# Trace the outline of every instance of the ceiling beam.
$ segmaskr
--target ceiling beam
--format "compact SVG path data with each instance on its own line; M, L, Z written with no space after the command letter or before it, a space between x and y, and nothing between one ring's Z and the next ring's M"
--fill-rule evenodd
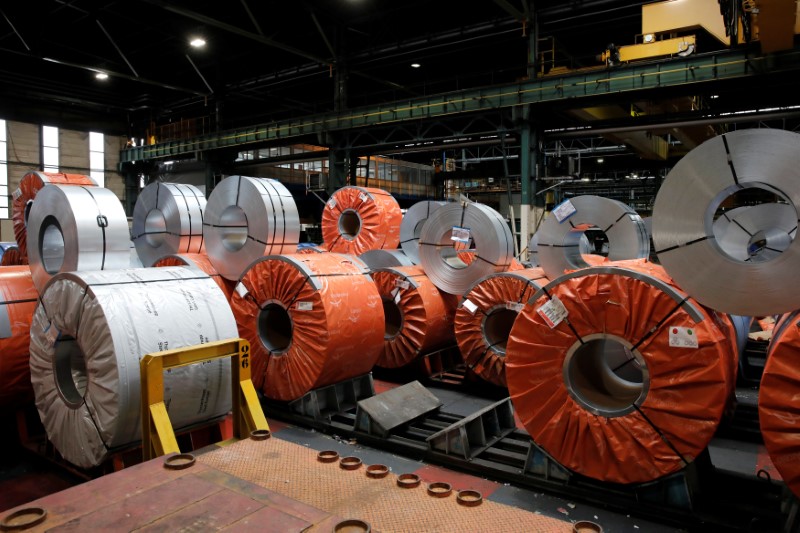
M520 21L525 20L525 14L514 6L507 0L494 0L494 2L510 15L516 19Z

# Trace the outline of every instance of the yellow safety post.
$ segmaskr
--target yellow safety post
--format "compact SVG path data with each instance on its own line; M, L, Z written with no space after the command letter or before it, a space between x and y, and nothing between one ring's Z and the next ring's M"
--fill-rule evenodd
M167 369L195 364L222 358L231 358L233 427L234 440L248 437L253 430L269 430L268 425L251 380L250 365L250 344L246 339L238 338L212 342L206 344L163 351L145 355L140 362L141 387L142 437L143 460L148 460L161 455L180 452L164 401L163 372Z

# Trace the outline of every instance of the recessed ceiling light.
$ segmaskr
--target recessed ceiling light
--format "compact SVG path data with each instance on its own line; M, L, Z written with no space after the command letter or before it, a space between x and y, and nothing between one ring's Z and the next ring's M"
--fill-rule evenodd
M201 48L205 46L206 45L206 41L202 38L198 37L194 37L190 42L190 46L197 48Z
M96 79L101 80L105 80L109 77L107 73L103 72L96 72L95 77Z
M413 68L420 68L421 66L421 64L417 63L412 63L410 66Z
M710 97L711 99L715 99L719 98L719 95L713 94L715 95L711 95Z

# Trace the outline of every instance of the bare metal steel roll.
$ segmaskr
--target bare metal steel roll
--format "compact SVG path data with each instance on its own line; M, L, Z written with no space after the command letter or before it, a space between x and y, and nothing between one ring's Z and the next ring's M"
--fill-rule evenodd
M513 261L513 237L507 223L497 211L483 204L467 202L463 204L459 203L451 203L441 207L432 213L423 226L419 244L420 260L425 272L433 283L441 290L450 294L463 295L475 281L491 273L507 271ZM474 249L474 260L467 264L458 257L458 252L466 249Z
M239 336L234 318L222 292L208 276L180 266L100 272L77 272L58 275L48 282L31 324L31 377L39 413L49 439L65 459L78 466L89 467L99 464L117 449L131 445L141 438L139 358L149 353L210 342ZM224 416L231 406L230 362L216 361L174 369L164 376L165 400L173 426L178 429Z
M295 253L299 239L300 230L298 210L291 194L282 183L273 179L242 176L230 176L218 184L211 193L206 207L203 225L206 249L209 259L222 276L231 280L237 280L251 262L265 255Z
M445 202L437 201L422 201L414 204L409 208L403 217L400 228L400 245L402 249L413 264L420 264L419 251L419 241L424 223L430 216L432 212L445 204Z
M757 205L740 207L723 213L713 224L712 228L716 240L723 251L739 261L764 262L774 259L790 245L796 234L797 222L794 209L787 204L775 203L766 203Z
M528 247L528 256L531 266L535 267L540 266L538 255L538 249L539 233L537 232L530 239ZM583 255L593 254L593 250L589 241L585 234L583 234L580 239L578 244L579 248L579 253Z
M193 185L186 184L155 182L145 187L138 196L133 213L132 235L139 257L143 264L151 264L157 259L165 255L183 253L200 253L204 251L203 227L203 214L206 204L205 195Z
M410 258L401 250L370 250L357 256L372 270L380 268L386 268L408 266L413 266L414 264Z
M645 258L649 255L649 241L644 223L641 218L632 208L621 202L612 199L589 195L585 195L569 199L569 209L564 211L563 217L559 217L556 210L544 220L538 232L538 262L549 278L554 279L561 275L567 270L573 270L592 266L582 258L581 241L586 230L596 228L604 232L608 240L608 260L617 260Z
M797 163L797 155L800 151L800 135L782 130L755 129L735 131L709 140L687 154L669 173L656 198L654 209L653 239L660 262L679 285L702 304L725 313L754 316L778 314L796 309L800 300L800 286L795 280L800 262L800 245L795 238L782 253L766 261L742 261L726 252L715 237L713 230L714 217L722 203L735 193L747 189L757 189L775 195L792 208L797 220L797 208L800 203L800 167Z
M97 187L50 185L39 190L30 212L27 229L28 235L28 255L34 282L40 293L53 275L62 272L93 270L111 270L129 268L131 259L129 246L130 240L127 220L123 207L116 195L109 189Z

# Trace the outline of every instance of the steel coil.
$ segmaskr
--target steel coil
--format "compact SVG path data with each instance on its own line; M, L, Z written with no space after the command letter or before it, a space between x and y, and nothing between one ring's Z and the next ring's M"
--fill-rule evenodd
M716 240L713 230L714 217L722 203L733 194L746 189L765 191L786 203L793 209L795 221L800 200L800 166L795 162L800 148L800 135L788 131L768 129L736 130L709 140L693 150L677 163L667 177L656 198L654 209L653 238L659 260L680 286L701 303L722 312L750 316L761 316L788 312L797 308L800 301L800 285L794 282L800 259L800 243L795 239L782 253L770 260L758 262L738 260L727 253Z
M27 266L8 266L0 269L0 408L6 409L22 406L33 399L29 367L30 324L38 300L38 294L33 283L30 270Z
M793 241L798 227L794 209L789 204L767 203L758 205L739 207L724 213L713 223L712 230L716 240L723 252L738 261L765 262L778 257Z
M400 245L403 251L413 264L420 264L419 249L419 241L424 223L430 216L432 212L445 204L445 202L437 201L422 201L414 204L408 209L403 217L400 227Z
M608 240L608 259L613 261L649 257L649 241L644 223L639 215L631 208L622 202L597 196L584 195L569 199L572 208L568 212L573 212L560 220L554 213L545 219L538 232L538 261L548 277L555 279L566 271L589 267L590 263L582 256L581 241L585 231L591 228L598 228L604 232Z
M149 353L238 337L235 321L222 293L209 277L185 268L173 267L68 273L55 276L45 288L31 326L30 368L37 409L49 439L64 458L77 466L88 467L100 464L115 450L132 445L141 438L140 358ZM215 361L173 369L164 375L164 397L171 421L176 430L225 416L231 407L230 361Z
M358 255L370 250L385 249L397 249L400 242L400 227L402 215L399 205L392 195L383 189L347 186L338 190L331 196L323 210L321 223L324 246L328 251Z
M359 255L359 258L371 269L407 266L412 266L415 264L405 254L402 250L370 250Z
M122 205L117 197L111 190L98 187L51 185L40 190L30 211L28 230L31 245L28 250L30 266L35 286L41 293L51 277L60 272L121 269L130 267L130 239L127 219Z
M539 249L538 250L539 234L538 232L531 236L528 246L528 260L533 267L537 267L540 266L538 255ZM585 234L582 234L578 243L578 253L582 256L590 255L594 253L593 248Z
M447 293L460 296L477 280L489 274L508 270L513 260L513 237L507 223L497 211L483 204L473 203L456 204L452 203L441 207L432 213L423 226L420 241L420 260L426 274L437 287ZM459 257L459 253L474 249L474 259L468 264Z
M297 247L300 231L298 211L292 195L284 185L274 179L239 176L230 176L216 186L209 197L203 222L206 251L213 265L222 276L230 280L237 280L252 261L269 254L295 253Z
M164 267L181 266L195 270L209 276L218 286L222 291L225 296L227 301L230 301L235 283L222 277L210 261L207 255L203 254L171 254L158 259L151 265L154 267Z
M506 386L505 367L506 345L510 331L518 314L532 295L549 282L541 268L532 268L510 272L491 274L477 281L464 295L459 304L455 317L455 336L462 355L467 366L483 379L498 386Z
M97 183L93 178L79 174L71 174L44 172L30 172L23 176L18 187L12 195L12 218L15 237L21 255L27 262L17 264L27 264L28 251L27 246L27 232L28 220L32 206L39 190L48 185L54 184L61 185L72 185L92 187L96 187Z
M165 255L184 253L204 253L203 224L203 215L206 205L206 199L203 193L193 185L174 183L155 182L148 185L139 194L133 211L132 235L139 257L143 264L152 264L156 259Z
M399 368L412 362L420 355L450 344L454 343L453 320L456 304L456 298L439 290L428 278L420 266L399 266L373 269L372 276L382 300L385 322L383 350L375 365L386 368Z
M285 401L298 399L312 389L346 380L370 372L383 348L384 320L380 296L364 264L354 256L332 253L298 255L268 256L255 261L242 276L230 301L241 335L251 343L253 384L268 398Z
M506 355L506 379L515 411L535 442L570 470L608 483L643 483L680 470L703 452L716 430L732 393L736 355L732 340L703 308L672 284L662 268L648 263L627 262L625 266L616 265L586 268L561 276L536 293L518 315L508 339Z
M21 266L28 265L28 257L23 255L16 244L15 244L5 248L2 258L0 258L0 266Z

